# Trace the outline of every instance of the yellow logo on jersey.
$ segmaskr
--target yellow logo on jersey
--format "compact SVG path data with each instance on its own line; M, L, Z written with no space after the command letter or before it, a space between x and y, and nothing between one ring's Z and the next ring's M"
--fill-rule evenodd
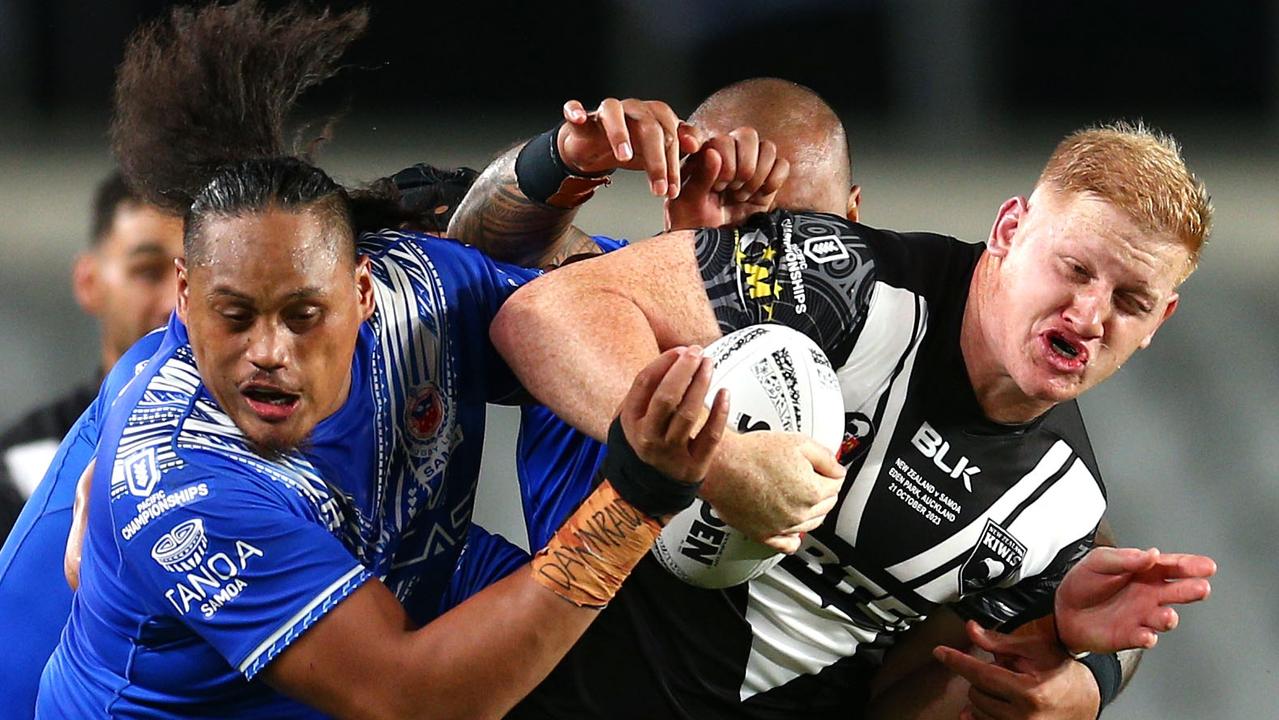
M780 294L781 286L772 276L776 266L776 249L767 246L752 262L748 262L748 257L739 247L735 252L734 260L741 270L748 297L752 299L769 298L768 302L761 303L760 307L766 320L771 320L773 316L773 305L771 301Z

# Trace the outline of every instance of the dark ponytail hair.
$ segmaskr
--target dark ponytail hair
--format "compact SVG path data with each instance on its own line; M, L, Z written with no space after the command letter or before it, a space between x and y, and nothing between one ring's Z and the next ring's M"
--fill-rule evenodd
M412 223L411 214L377 189L349 192L310 162L309 152L285 144L291 112L304 92L337 74L341 55L366 29L369 11L359 8L341 13L309 12L297 3L268 15L255 0L241 0L235 4L173 9L167 18L143 26L130 38L117 74L110 134L113 151L126 182L148 202L186 216L185 247L189 263L200 257L199 233L209 218L262 210L272 205L293 209L317 209L331 216L353 247L355 233ZM313 149L327 135L328 130L307 145Z

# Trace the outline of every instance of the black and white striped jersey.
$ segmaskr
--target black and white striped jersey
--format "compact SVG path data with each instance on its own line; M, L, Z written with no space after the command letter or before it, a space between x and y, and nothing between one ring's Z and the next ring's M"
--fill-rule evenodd
M1077 405L1065 402L1026 426L990 423L979 410L960 352L959 335L969 283L982 247L940 235L892 233L855 224L833 215L778 213L755 216L744 229L700 232L696 247L704 285L724 333L761 321L785 324L807 333L822 347L837 370L846 406L846 432L839 458L849 471L837 505L821 528L806 536L801 551L746 585L715 592L683 585L647 558L574 650L520 710L526 716L636 718L740 718L856 717L884 648L941 603L990 626L1012 626L1051 611L1052 593L1067 569L1087 551L1105 506L1104 490Z

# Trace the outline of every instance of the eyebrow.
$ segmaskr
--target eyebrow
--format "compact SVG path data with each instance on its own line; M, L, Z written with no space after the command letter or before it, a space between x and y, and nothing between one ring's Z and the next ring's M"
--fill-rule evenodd
M168 255L166 249L160 242L149 242L138 245L132 249L126 254L131 257L143 255Z
M284 299L285 303L301 299L308 299L314 297L322 297L325 293L319 286L307 286L293 291L287 294ZM254 303L254 298L248 295L225 286L216 286L208 293L209 297L227 297L249 303Z

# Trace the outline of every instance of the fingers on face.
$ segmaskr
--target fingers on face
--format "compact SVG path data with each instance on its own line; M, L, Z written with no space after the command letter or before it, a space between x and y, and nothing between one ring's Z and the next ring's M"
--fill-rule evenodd
M686 159L681 169L682 185L680 189L680 198L695 202L709 194L718 177L723 164L722 155L712 147L707 146Z
M754 171L751 175L745 178L740 188L735 192L734 199L738 202L745 202L757 194L771 173L773 168L777 161L777 152L776 145L770 141L763 140L759 142Z
M754 176L758 163L760 148L760 139L758 133L752 128L744 127L733 130L728 134L736 141L737 159L737 173L735 179L728 184L727 188L732 191L738 191L742 189L748 179Z
M667 184L665 195L670 199L678 196L681 184L679 155L681 151L681 145L679 136L681 121L672 109L663 102L650 102L649 109L660 128L663 151L665 178Z
M734 181L737 173L737 147L732 137L721 135L710 139L704 147L713 148L721 157L721 163L718 174L712 188L713 192L722 192L726 190L730 183Z

